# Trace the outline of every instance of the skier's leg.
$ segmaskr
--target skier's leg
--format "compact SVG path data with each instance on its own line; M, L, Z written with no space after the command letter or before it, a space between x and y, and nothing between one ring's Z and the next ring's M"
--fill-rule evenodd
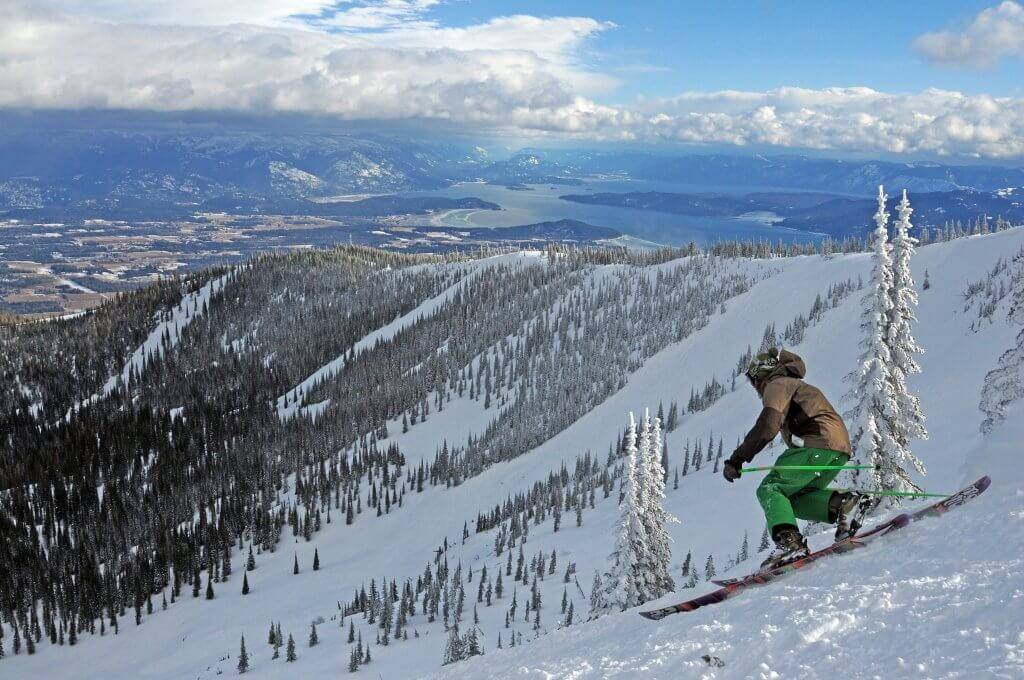
M800 491L791 498L791 504L796 517L807 520L828 523L834 523L836 519L834 508L829 504L837 492L826 487L838 476L839 470L818 471L812 480ZM843 466L849 460L849 456L844 453L822 449L808 449L808 465L818 465Z
M790 499L804 489L815 480L816 473L812 471L788 470L771 470L757 489L757 497L765 513L770 535L775 538L778 530L786 527L797 528L794 507ZM801 448L794 448L786 451L776 461L775 466L818 464L808 462L809 454L812 450Z

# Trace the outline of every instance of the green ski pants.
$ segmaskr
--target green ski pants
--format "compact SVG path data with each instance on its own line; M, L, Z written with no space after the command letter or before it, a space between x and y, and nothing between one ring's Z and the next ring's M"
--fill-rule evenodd
M796 518L829 523L829 501L834 491L825 487L838 475L838 470L815 471L793 470L771 470L757 489L757 498L765 513L770 535L774 538L775 528L785 525L796 527ZM801 447L787 449L775 462L775 466L800 465L845 465L849 458L847 454L831 450Z

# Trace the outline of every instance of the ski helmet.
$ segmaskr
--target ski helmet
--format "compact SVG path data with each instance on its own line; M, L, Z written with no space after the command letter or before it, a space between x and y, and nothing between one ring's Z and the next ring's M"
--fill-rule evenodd
M773 347L768 351L757 354L749 363L746 372L748 378L752 384L759 380L763 380L769 376L777 367L779 362L779 353L777 348Z

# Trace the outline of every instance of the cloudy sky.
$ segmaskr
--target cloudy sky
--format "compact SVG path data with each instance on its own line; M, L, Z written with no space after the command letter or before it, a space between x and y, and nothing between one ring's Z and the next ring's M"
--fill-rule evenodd
M934 0L924 3L874 2L852 3L730 1L707 3L650 0L628 3L604 1L390 0L0 0L0 109L98 109L323 114L345 120L418 121L488 134L563 139L669 142L888 154L1015 159L1024 158L1024 4L1009 0L1000 3Z

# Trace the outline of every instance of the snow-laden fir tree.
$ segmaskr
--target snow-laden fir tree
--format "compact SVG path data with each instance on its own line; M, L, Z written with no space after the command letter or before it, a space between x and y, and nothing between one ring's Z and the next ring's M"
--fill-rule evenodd
M600 574L595 570L589 599L590 611L590 618L594 618L602 613L602 600L603 587Z
M650 492L648 461L651 451L650 420L646 410L636 433L637 442L634 469L634 481L636 492L636 502L641 523L643 527L643 541L637 554L636 583L639 602L650 600L649 593L655 588L651 570L652 562L650 536L648 532L649 524L646 514L648 506L647 499ZM630 425L634 427L633 413L630 413Z
M646 536L646 550L644 554L647 589L643 594L644 601L655 599L675 590L675 585L670 572L671 566L671 539L667 527L668 523L678 521L663 508L665 471L661 459L662 444L661 433L661 420L656 418L653 423L645 410L643 429L649 441L643 465L644 489L642 517Z
M982 389L980 408L986 416L981 427L983 433L989 433L1006 419L1006 406L1024 397L1024 328L1016 336L1016 343L999 358L997 366L986 375ZM1007 320L1013 325L1024 326L1024 249L1015 256L1012 265L1012 280L1011 304Z
M874 483L878 488L893 490L906 490L915 488L896 457L899 447L894 437L890 423L900 404L894 390L890 372L891 356L886 338L893 303L892 296L893 277L887 229L888 215L885 209L886 194L880 185L875 217L876 227L871 237L872 253L872 276L863 300L861 327L864 334L858 367L846 377L851 386L848 396L855 406L844 415L850 431L854 455L858 461L879 467L874 471ZM854 473L853 481L859 481Z
M893 285L892 292L893 307L890 313L887 341L891 355L890 376L898 403L898 407L891 421L894 439L900 447L894 456L904 465L908 465L921 474L926 473L923 464L910 450L910 440L928 437L924 424L925 418L918 398L907 387L907 377L921 371L915 356L924 353L913 334L913 327L918 299L910 264L915 249L916 239L910 236L912 209L904 188L898 208L898 219L895 224L892 242Z
M637 606L642 602L638 574L641 567L646 537L644 531L637 494L638 457L636 443L636 425L632 412L626 439L626 458L621 482L623 498L620 508L620 518L616 535L615 547L609 558L611 564L601 580L602 589L596 605L591 612L591 618Z

